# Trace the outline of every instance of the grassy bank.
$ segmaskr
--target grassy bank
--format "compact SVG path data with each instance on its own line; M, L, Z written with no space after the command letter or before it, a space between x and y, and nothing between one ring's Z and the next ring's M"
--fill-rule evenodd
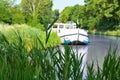
M51 47L47 48L41 47L43 48L39 48L39 46L33 46L33 47L29 52L24 46L24 41L22 41L19 37L18 44L12 43L8 43L8 41L6 37L2 36L2 42L0 42L0 80L115 80L120 80L120 57L118 56L117 55L116 50L112 51L110 49L104 60L102 69L99 65L92 63L94 64L86 64L87 68L87 74L85 75L83 71L84 71L84 67L83 69L82 66L83 55L80 56L72 50L72 48L66 45L64 47L64 52L63 52L58 48L60 47L53 48ZM97 69L95 70L93 65L97 65ZM37 44L41 44L42 45L38 38ZM83 79L83 75L84 75L84 79Z
M87 71L85 76L84 71L85 67L85 65L83 69L82 62L84 55L79 55L73 51L73 50L70 46L66 45L64 45L64 51L61 51L59 47L46 47L46 43L49 46L51 46L50 42L49 42L51 38L45 38L45 40L41 40L44 39L44 36L41 36L41 34L44 35L44 32L43 32L37 29L37 30L35 28L21 27L17 27L14 29L13 27L12 31L10 27L10 29L5 28L1 29L0 38L0 80L120 80L120 57L118 56L117 55L117 50L113 50L109 49L108 53L104 59L103 65L102 69L98 64L94 64L94 62L91 64L86 64ZM29 39L30 39L33 38L33 42L32 40L30 41L31 47L30 49L26 48L26 44L29 43ZM94 65L97 65L97 69L94 69ZM46 36L51 37L48 33ZM41 33L40 35L39 35L37 34ZM53 40L55 37L54 35ZM34 31L35 33L35 34L33 33ZM27 35L27 40L26 38Z
M115 36L120 36L120 30L115 30L117 31L89 31L90 34L97 34L102 35Z
M45 31L39 30L41 29L33 28L24 24L22 25L0 25L1 26L0 29L1 34L3 34L9 43L18 44L20 39L22 40L23 43L24 41L24 47L28 49L28 50L32 48L33 46L37 46L41 47L40 44L36 43L38 39L43 43L44 43L44 47L45 45L45 41L46 37L44 36L46 36ZM50 47L50 46L52 47L57 45L61 43L60 38L56 35L58 34L54 32L52 33L51 33L50 37L46 46L46 47Z

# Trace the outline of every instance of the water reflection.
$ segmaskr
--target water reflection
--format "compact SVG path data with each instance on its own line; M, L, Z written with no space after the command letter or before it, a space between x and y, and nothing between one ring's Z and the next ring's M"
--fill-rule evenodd
M101 68L104 60L104 58L108 52L109 48L110 48L110 46L113 51L117 46L117 51L120 56L120 42L119 44L120 40L120 37L107 36L99 35L89 35L90 44L88 46L88 53L87 62L89 63L90 61L90 64L93 60L95 63L95 65L97 61L99 65Z
M87 61L88 49L88 45L69 45L74 52L76 56L78 56L80 59L82 55L83 56L82 63L81 70L84 69L83 74L83 79L85 79L85 77L87 74L87 64L86 66ZM64 53L64 45L60 45L60 48L63 53Z
M117 46L117 52L119 56L120 54L120 42L119 44L120 40L120 37L107 36L99 35L89 35L90 44L86 45L87 46L77 45L70 45L75 53L78 53L78 55L84 55L82 65L82 67L85 66L84 72L84 76L85 76L87 72L86 67L86 63L90 63L94 61L94 67L96 70L96 66L97 62L98 64L102 69L102 63L103 65L104 58L108 52L109 48L110 48L110 46L113 51ZM64 51L64 45L60 45L61 51L65 52Z
M87 74L87 67L86 63L87 65L87 60L88 50L88 46L86 45L82 46L78 45L74 45L73 47L72 45L72 48L76 54L77 53L80 57L80 55L83 56L82 66L81 70L84 69L83 74L83 79L85 79L85 77Z

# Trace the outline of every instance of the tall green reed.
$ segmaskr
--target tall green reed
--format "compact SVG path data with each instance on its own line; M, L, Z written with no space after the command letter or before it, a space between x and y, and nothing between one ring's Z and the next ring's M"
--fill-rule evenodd
M100 68L98 63L96 64L97 66L96 71L94 68L94 63L93 61L92 65L88 65L87 70L88 68L86 79L89 80L120 80L120 73L119 75L120 71L120 56L118 56L117 52L117 48L113 50L112 49L111 47L108 52L108 53L104 58L103 66L101 67Z
M119 80L120 78L120 73L119 75L120 69L120 58L117 54L117 49L113 50L113 51L110 49L107 55L104 59L103 68L103 72L102 70L103 74L102 72L103 76L104 79L113 80Z
M0 67L1 65L0 72L0 80L37 80L61 80L78 79L82 79L82 71L80 71L82 59L83 58L79 59L79 58L75 56L75 54L71 48L69 46L65 45L65 49L64 52L61 51L59 47L46 47L47 43L48 44L51 31L48 30L52 27L52 26L56 20L47 28L46 29L46 35L45 46L44 44L39 37L40 36L36 34L36 37L34 37L34 45L37 45L32 47L29 52L25 47L25 41L22 36L24 36L18 31L16 31L14 32L16 36L17 42L10 42L8 38L2 33L0 33ZM39 45L43 46L40 49Z
M66 45L64 45L64 51L61 51L61 50L58 45L58 47L50 47L45 46L50 43L48 43L50 38L51 30L49 30L52 26L56 20L50 25L50 26L46 28L46 37L45 42L42 41L38 34L35 34L33 38L34 38L33 45L29 52L25 46L25 41L19 31L15 31L16 39L17 39L17 43L13 43L9 41L8 37L7 37L2 33L0 33L0 67L1 65L0 72L0 80L120 80L120 74L119 76L120 70L120 58L116 53L117 50L111 51L111 48L108 53L104 59L103 65L102 69L97 63L97 68L95 71L94 66L94 62L90 65L86 65L87 67L87 74L83 79L84 73L84 68L86 67L82 67L82 63L84 56L83 54L79 55L73 51L73 50L70 46Z

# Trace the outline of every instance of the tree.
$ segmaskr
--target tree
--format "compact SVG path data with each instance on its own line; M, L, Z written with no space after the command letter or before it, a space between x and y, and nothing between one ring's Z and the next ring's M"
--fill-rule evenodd
M56 9L52 11L52 17L50 21L53 22L56 18L56 17L60 18L59 17L60 14L58 9ZM58 19L58 21L59 21L59 20Z
M70 18L71 10L72 12L72 7L66 7L61 13L60 17L60 21L65 23L66 22L72 20Z
M52 9L51 11L52 5L52 1L50 0L22 0L21 4L22 10L26 19L27 24L28 23L31 23L31 21L33 26L34 26L40 22L40 23L45 24L47 20L48 22L49 20L50 15L51 17L51 13Z
M87 8L86 12L88 15L87 14L88 20L88 21L92 19L92 20L96 22L93 22L94 26L93 28L99 30L109 30L107 29L112 30L116 28L114 26L119 24L117 19L118 17L118 15L116 13L118 10L119 5L117 4L119 3L118 0L96 0L98 1L94 0L87 0L86 4ZM88 26L91 26L89 24L88 22ZM94 18L91 18L92 17Z
M7 23L12 24L12 20L11 15L9 11L9 9L11 6L9 1L7 0L0 0L0 21Z
M25 19L23 14L22 11L21 11L19 6L17 5L15 5L15 6L9 9L10 15L11 13L12 20L12 24L21 24L25 23Z
M84 28L88 29L87 28L85 25L86 21L85 23L86 18L85 15L85 11L86 7L85 6L77 5L79 4L76 5L72 7L66 7L61 13L60 19L62 22L73 21L74 22L79 21L79 27Z

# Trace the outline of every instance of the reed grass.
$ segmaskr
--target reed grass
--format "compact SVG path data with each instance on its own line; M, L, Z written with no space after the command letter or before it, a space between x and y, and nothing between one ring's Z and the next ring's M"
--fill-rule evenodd
M66 45L65 46L65 52L63 53L58 47L54 48L51 47L47 48L42 48L42 49L37 46L34 46L28 53L27 49L23 46L25 45L23 40L21 38L19 34L18 35L18 44L13 43L9 43L6 38L2 33L1 35L1 40L3 37L4 41L0 44L0 67L1 65L0 72L0 79L3 80L35 80L33 79L40 80L55 80L59 79L61 80L78 79L82 78L82 72L79 70L81 66L82 59L79 60L74 54L75 54L72 50L71 48ZM37 44L35 45L38 45L38 42L34 42Z
M90 65L86 65L87 67L87 74L83 79L84 72L83 74L84 68L82 69L81 70L82 66L83 55L78 56L72 49L70 46L66 45L64 45L64 51L61 51L59 47L53 47L43 48L45 47L39 48L39 46L33 46L31 50L28 52L26 48L23 46L25 45L19 34L18 35L18 44L13 43L9 43L8 39L2 34L0 34L0 38L2 42L0 42L0 67L1 65L0 72L0 80L120 80L120 57L115 53L117 53L116 50L111 51L110 49L108 53L106 56L105 56L102 68L97 65L97 69L95 71L94 66L94 62ZM38 40L39 41L33 43L37 43L35 45L42 43Z
M66 45L64 45L64 51L61 51L59 47L47 47L47 46L52 39L50 39L51 30L50 32L47 28L45 34L45 36L46 36L44 41L43 42L41 38L39 38L39 35L29 33L34 37L34 39L31 46L32 46L30 50L28 51L29 50L25 47L26 45L26 38L24 41L23 36L28 36L30 35L20 34L25 32L17 31L11 31L11 33L9 34L5 33L1 32L0 35L0 76L0 80L120 80L120 57L118 56L117 55L117 50L109 50L107 55L105 56L102 68L97 64L97 68L95 71L94 66L94 62L91 64L87 64L87 73L88 74L84 75L84 68L86 68L82 66L82 63L84 55L79 55L73 51L73 50L70 46ZM12 34L16 35L15 36L12 42L7 35L9 35ZM47 27L50 28L51 26ZM37 32L36 29L35 32ZM28 43L30 42L28 41L27 41Z
M1 33L4 34L4 35L9 42L10 43L18 44L19 43L19 39L20 37L22 41L23 40L24 43L26 48L29 50L34 46L36 46L34 42L38 42L34 40L37 40L38 37L40 39L42 43L44 43L43 45L45 45L45 42L46 39L45 34L46 36L45 31L41 31L40 29L32 28L29 26L23 25L19 26L14 26L16 27L12 26L5 26L1 28L0 29ZM57 45L61 43L60 39L57 35L57 33L53 32L49 35L49 39L47 44L46 47L50 47L51 46L52 47ZM39 47L42 47L40 45L39 43Z

